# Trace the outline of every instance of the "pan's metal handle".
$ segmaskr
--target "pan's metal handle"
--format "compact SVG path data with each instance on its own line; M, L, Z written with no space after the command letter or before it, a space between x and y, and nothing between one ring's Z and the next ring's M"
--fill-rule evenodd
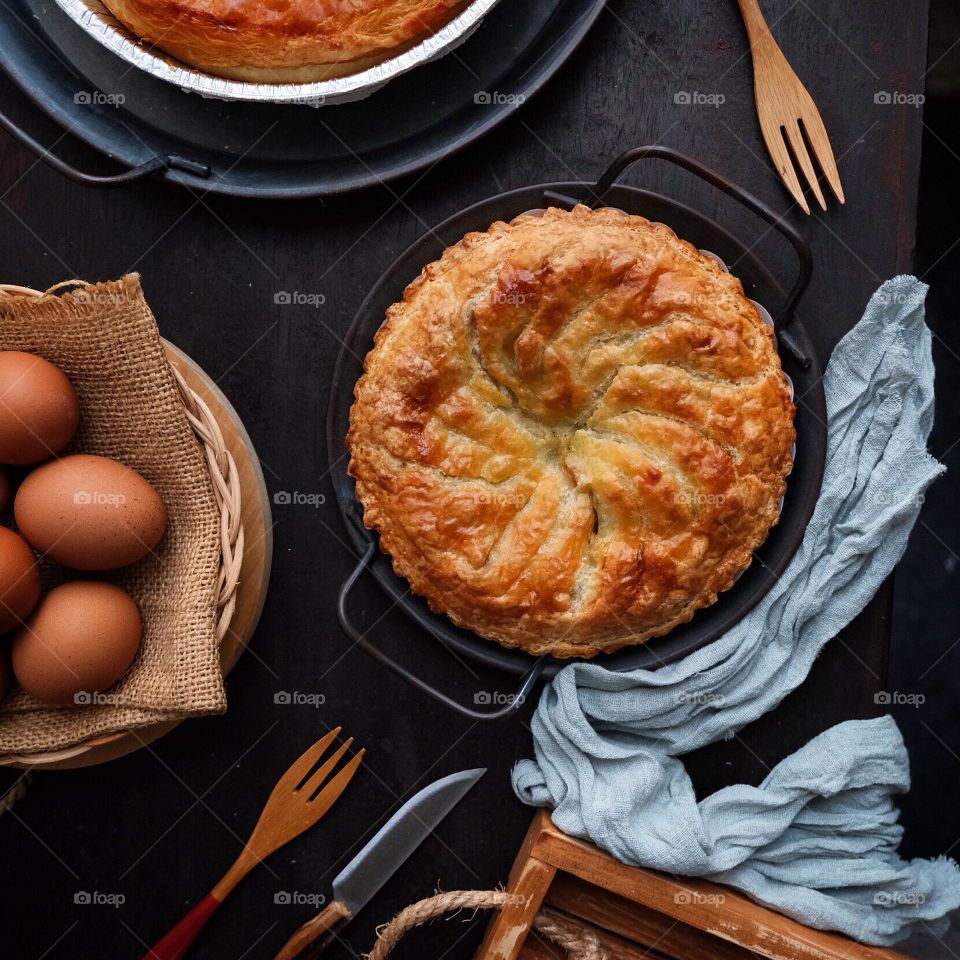
M109 176L100 176L86 173L74 167L55 155L4 114L0 111L0 126L37 156L41 160L69 179L87 186L102 188L120 187L167 169L173 169L203 179L209 178L211 172L209 166L174 155L155 157L120 174Z
M537 659L524 675L516 691L506 706L487 711L470 708L459 703L398 663L371 642L360 628L354 624L350 616L348 607L351 591L361 575L370 565L377 551L376 541L371 541L365 552L341 587L338 597L338 618L343 629L353 642L365 652L416 688L461 716L476 721L489 721L498 720L511 716L520 710L546 666L545 658Z
M639 160L650 158L664 159L696 175L738 201L768 223L789 241L795 250L799 263L797 279L773 321L779 334L789 323L797 302L807 288L812 272L812 256L808 242L795 226L745 189L705 165L682 153L662 145L651 145L630 149L616 158L592 188L592 205L601 205L606 194L626 168ZM796 345L784 340L792 351L797 352Z

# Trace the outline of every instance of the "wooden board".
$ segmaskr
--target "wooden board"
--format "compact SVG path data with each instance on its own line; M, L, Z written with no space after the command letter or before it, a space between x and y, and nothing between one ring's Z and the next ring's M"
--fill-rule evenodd
M179 348L164 340L170 360L180 372L191 389L205 401L214 415L237 465L241 491L241 512L244 529L244 551L234 613L219 649L223 675L227 676L240 658L255 630L266 598L272 558L272 533L271 510L261 467L250 439L237 413L222 392L208 375ZM128 754L153 742L177 727L183 720L171 720L128 732L101 737L92 742L61 750L27 757L4 765L26 769L63 770L98 765Z
M534 917L544 902L589 926L614 935L614 955L631 956L616 940L625 940L646 949L648 956L689 960L748 960L751 956L778 960L907 960L903 955L887 949L863 945L838 934L814 930L758 904L733 889L701 879L677 877L624 865L589 843L567 836L553 825L547 812L540 810L535 817L514 866L507 889L520 895L493 916L475 960L512 960L542 956L543 944L533 946L528 954L524 946Z

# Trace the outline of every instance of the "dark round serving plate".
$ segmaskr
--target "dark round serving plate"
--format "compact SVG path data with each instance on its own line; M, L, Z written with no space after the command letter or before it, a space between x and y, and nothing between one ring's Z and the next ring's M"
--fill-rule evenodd
M169 181L222 194L268 198L333 196L413 173L468 145L508 117L543 86L574 51L604 6L604 0L503 0L487 16L475 33L457 50L396 79L364 101L318 108L210 100L185 92L126 63L84 32L51 0L12 0L0 5L0 65L31 100L59 124L102 153L133 169L164 157L157 172ZM97 91L122 102L114 105L82 102ZM490 93L489 102L474 102L481 92Z
M651 191L623 186L604 188L602 203L664 223L698 247L713 252L733 268L748 296L767 307L778 319L778 347L784 369L793 382L797 399L795 465L789 481L780 519L744 574L715 604L696 613L692 620L662 637L594 659L594 663L617 671L655 667L680 659L728 631L764 596L797 550L819 494L826 453L826 415L820 365L801 323L782 312L785 299L792 303L805 286L809 271L805 243L789 225L782 225L801 255L801 277L790 296L748 245L694 209ZM345 442L354 387L362 371L361 359L367 354L388 307L401 298L404 289L428 263L439 258L444 248L459 241L470 230L485 230L494 220L508 220L528 210L593 200L594 185L568 182L531 186L489 198L453 216L420 238L397 259L364 301L346 335L335 371L328 413L328 453L336 497L354 546L365 556L341 595L341 619L346 629L370 649L370 641L351 624L345 601L361 570L369 569L392 602L432 635L458 653L485 664L519 674L529 671L535 659L521 651L509 650L453 625L446 617L430 611L424 599L411 595L408 583L393 572L389 557L374 547L374 535L363 527L353 482L345 470L348 460ZM640 148L638 153L670 159L693 170L696 164L666 148ZM548 676L570 661L540 658L538 672ZM374 655L436 697L437 692L380 654ZM743 195L743 191L725 182L720 188Z

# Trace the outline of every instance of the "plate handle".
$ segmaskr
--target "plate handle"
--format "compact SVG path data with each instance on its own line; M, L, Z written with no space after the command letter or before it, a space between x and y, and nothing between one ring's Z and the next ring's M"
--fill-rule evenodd
M2 112L0 112L0 126L41 160L69 179L87 186L102 188L109 188L123 186L167 169L175 170L205 179L209 177L211 172L207 165L173 155L155 157L122 173L109 176L101 176L86 173L74 167L58 157L40 143Z
M798 274L793 286L774 319L775 329L780 333L790 323L796 304L807 288L812 274L812 255L808 242L795 226L765 203L736 183L687 155L661 144L631 148L615 159L591 189L591 202L594 206L602 204L604 197L626 168L640 160L650 158L664 159L692 173L739 202L768 223L790 242L794 249L799 263ZM795 344L791 349L796 352Z
M490 710L478 710L461 704L400 664L372 643L363 631L352 621L349 611L349 600L351 592L363 572L368 569L377 551L377 543L371 540L362 557L340 588L337 605L338 617L342 628L349 638L367 654L413 686L461 716L474 721L493 721L510 717L520 710L538 680L546 665L546 658L538 658L523 676L516 691L505 706Z

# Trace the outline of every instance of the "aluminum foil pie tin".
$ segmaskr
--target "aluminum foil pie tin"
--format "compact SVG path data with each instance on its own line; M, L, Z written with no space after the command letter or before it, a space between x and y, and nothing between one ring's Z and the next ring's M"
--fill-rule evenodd
M319 107L363 99L396 77L448 53L467 40L498 0L474 0L439 31L402 53L356 74L308 83L255 83L226 79L196 70L143 43L112 15L99 0L56 0L64 12L88 34L120 58L152 76L204 97L223 100L286 104Z

